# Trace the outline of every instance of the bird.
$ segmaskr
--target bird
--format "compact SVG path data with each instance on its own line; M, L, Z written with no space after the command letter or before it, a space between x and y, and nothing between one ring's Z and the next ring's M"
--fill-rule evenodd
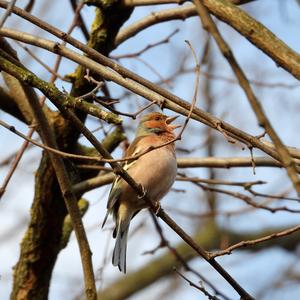
M136 182L142 186L149 200L158 205L160 200L167 194L174 182L177 172L177 166L174 141L175 136L174 130L182 126L170 124L179 116L170 117L158 112L152 112L143 116L138 125L135 138L126 151L125 157L130 157L138 155L145 152L147 153L134 160L128 161L122 166ZM147 207L146 201L137 195L137 194L127 182L119 176L116 176L110 191L107 204L107 212L102 225L103 228L108 216L112 213L115 224L113 236L116 240L112 258L112 264L118 267L121 272L126 273L126 262L127 240L129 226L132 218L141 210ZM148 152L146 150L152 147L156 147L173 140L173 142L166 145Z

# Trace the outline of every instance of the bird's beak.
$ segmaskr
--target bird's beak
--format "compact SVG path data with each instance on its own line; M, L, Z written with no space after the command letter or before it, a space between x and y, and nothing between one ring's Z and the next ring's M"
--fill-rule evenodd
M178 118L178 114L177 116L168 117L166 120L167 125L168 123L168 128L172 129L170 130L174 130L174 129L182 127L181 125L175 125L177 124L171 125L170 125L174 120Z
M167 117L166 119L166 123L169 124L173 122L174 120L178 118L178 114L177 116Z

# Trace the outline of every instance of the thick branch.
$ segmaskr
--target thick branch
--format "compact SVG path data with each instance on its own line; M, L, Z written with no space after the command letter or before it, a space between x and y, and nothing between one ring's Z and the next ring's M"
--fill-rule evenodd
M92 300L97 299L96 292L95 282L91 258L91 253L87 239L82 222L80 212L77 204L77 200L72 190L72 185L63 160L60 156L54 154L50 152L47 154L49 154L53 167L55 171L60 188L65 201L66 206L70 215L72 223L77 239L80 251L84 276L86 298ZM38 123L40 135L44 143L51 148L57 148L55 137L49 126L48 122L45 116L37 98L32 97L28 99L30 105L32 109L35 119ZM16 71L11 64L2 57L0 58L1 69L14 76ZM16 79L22 80L21 75Z
M23 85L26 92L26 96L30 91L32 95L32 90L31 86L38 88L44 95L50 99L55 98L60 102L60 104L69 108L76 108L99 118L107 122L108 123L121 124L122 120L118 116L111 112L104 111L99 107L93 104L88 103L80 98L75 98L65 93L59 91L54 84L45 81L38 78L32 74L32 76L26 76L25 77L23 73L23 81L30 85L30 86ZM9 78L14 82L18 82L21 87L23 83L21 83L16 79L8 74ZM28 112L31 109L28 107ZM24 94L23 97L19 96L24 99ZM15 86L15 91L17 88ZM4 53L1 54L5 55ZM55 47L55 45L52 46Z
M300 55L287 46L287 45L262 24L250 16L244 11L238 7L230 3L230 1L224 0L202 0L209 12L235 29L257 47L263 51L267 55L275 62L277 66L280 66L297 78L300 79Z

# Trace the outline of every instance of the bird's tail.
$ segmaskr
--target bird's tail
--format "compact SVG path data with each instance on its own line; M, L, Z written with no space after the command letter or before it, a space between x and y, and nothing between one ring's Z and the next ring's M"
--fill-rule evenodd
M127 239L130 221L130 218L123 221L120 217L117 221L116 227L113 235L116 239L115 246L113 253L112 262L114 266L118 266L119 270L122 272L126 273L126 257L127 243Z

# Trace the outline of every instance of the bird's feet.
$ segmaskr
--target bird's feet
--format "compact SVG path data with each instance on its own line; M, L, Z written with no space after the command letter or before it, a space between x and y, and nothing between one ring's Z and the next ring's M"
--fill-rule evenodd
M161 209L161 207L160 202L156 202L154 205L154 212L156 216L158 215Z
M146 196L147 192L145 188L143 187L145 186L140 185L140 186L142 190L142 195L138 195L138 197L137 195L138 199L142 199Z

